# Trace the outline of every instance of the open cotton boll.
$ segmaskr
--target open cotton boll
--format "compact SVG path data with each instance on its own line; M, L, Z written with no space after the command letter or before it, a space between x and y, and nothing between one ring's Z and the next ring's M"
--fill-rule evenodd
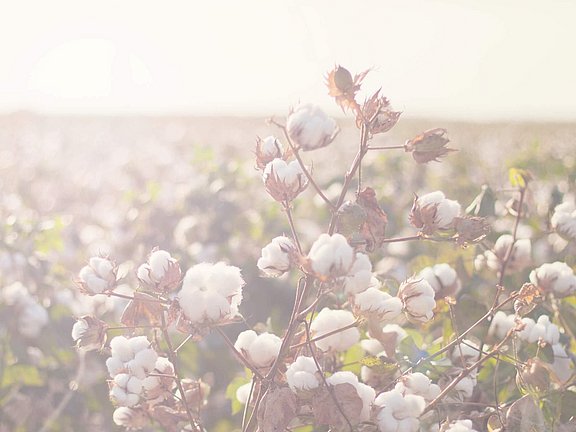
M443 192L439 191L435 191L424 195L415 199L409 217L410 223L417 228L421 229L424 234L431 235L439 229L449 229L453 227L454 219L460 215L461 211L461 206L457 201L446 198Z
M412 394L422 396L427 402L431 401L441 393L440 387L436 384L432 383L430 379L422 373L418 372L406 375L396 384L395 389L399 390L402 394L407 395Z
M560 334L557 326L550 322L550 318L546 315L541 315L536 322L530 318L523 318L522 321L525 325L525 327L522 331L518 332L518 337L523 340L529 343L533 343L542 340L551 345L558 343Z
M290 270L292 258L291 258L297 251L295 244L290 238L284 236L280 236L275 238L266 246L262 250L261 256L258 260L257 264L258 268L268 276L276 277L281 275Z
M308 151L324 147L332 142L338 132L338 128L335 121L327 116L319 107L311 104L302 104L295 109L288 117L286 127L288 135L295 145L305 151Z
M262 177L267 192L277 201L281 202L292 201L299 194L307 188L308 180L298 161L287 162L281 158L276 158L267 164L264 170Z
M149 422L147 415L142 410L125 407L118 407L113 414L113 420L116 425L125 427L131 429L137 430L142 428L148 424Z
M365 315L370 315L378 317L381 321L388 320L392 320L402 313L402 302L399 298L390 296L390 295L376 288L368 288L367 290L355 295L353 301L355 310L358 314Z
M566 297L576 292L576 276L571 268L565 262L556 262L552 263L546 263L537 268L530 273L530 281L544 292L547 293L553 293L558 297Z
M426 280L434 290L436 294L434 298L439 299L450 296L454 296L461 290L461 283L455 270L449 265L445 263L439 264L432 267L426 267L419 273L418 277Z
M331 278L345 276L351 268L354 262L355 256L354 251L343 235L336 233L331 236L323 232L313 244L309 253L308 257L312 271L322 280L327 280Z
M510 272L517 272L522 270L531 264L531 243L530 239L519 239L514 242L507 266L506 270ZM493 250L489 250L484 253L486 260L486 264L488 268L494 271L499 271L508 253L508 251L513 241L513 237L507 233L498 238L494 246Z
M249 382L239 387L236 391L235 395L237 400L243 405L245 405L248 401L249 396L250 398L251 387L252 389L252 383Z
M555 207L554 212L550 220L552 228L561 236L568 240L572 240L576 239L576 205L572 202L564 202Z
M182 284L182 288L177 295L177 299L185 317L193 324L209 324L228 320L238 315L238 307L242 300L242 288L245 284L239 268L220 263L215 264L201 263L193 267L187 271Z
M246 356L248 361L254 366L258 368L270 367L278 355L282 342L282 341L278 336L268 333L263 333L258 335L252 330L246 330L238 335L237 339L234 345L235 348Z
M356 326L343 330L322 338L322 335L327 334L355 323L354 315L350 312L345 310L332 310L328 308L324 308L314 319L311 324L310 329L315 338L321 338L314 343L321 350L326 352L331 351L341 352L346 350L359 341L360 333Z
M403 395L397 388L390 391L381 393L375 400L374 405L379 408L376 417L378 428L380 432L415 432L419 431L420 425L419 417L424 410L426 403L422 396L414 395Z
M291 390L295 392L298 390L308 390L316 388L319 386L320 382L317 376L319 372L317 367L312 357L300 356L293 363L289 365L286 371L286 376L288 384Z
M457 420L449 425L449 426L446 430L446 432L478 432L474 429L473 428L473 424L471 420L465 419L463 420Z
M89 259L89 264L81 269L79 273L79 278L78 283L84 293L91 295L100 294L100 293L111 290L116 286L116 267L113 262L106 258L98 257L93 257Z
M427 281L423 279L414 278L410 278L401 284L397 295L403 303L403 310L410 321L422 323L431 320L434 314L433 311L436 305L435 299L435 292Z
M362 253L356 253L354 261L347 275L343 279L343 285L346 294L353 295L365 291L370 286L372 277L372 265L368 256Z

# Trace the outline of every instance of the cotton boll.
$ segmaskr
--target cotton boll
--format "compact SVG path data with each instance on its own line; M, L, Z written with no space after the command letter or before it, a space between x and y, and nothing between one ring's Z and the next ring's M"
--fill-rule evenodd
M276 158L267 164L264 170L262 178L267 192L277 201L282 202L291 201L298 195L308 187L308 180L298 161L287 162L280 158Z
M372 315L377 317L381 320L392 320L402 313L402 302L398 297L393 297L386 293L375 288L368 288L367 290L355 295L353 301L355 309L358 314L367 315Z
M295 244L290 238L283 236L275 238L266 246L262 249L262 254L257 263L258 268L268 276L276 277L281 275L290 270L292 258L291 258L297 251Z
M134 353L127 338L123 336L117 336L112 339L110 343L112 357L116 357L122 361L122 362L126 362L130 360L134 357Z
M245 405L248 401L252 387L252 383L247 383L237 388L235 395L237 400L243 405Z
M124 363L117 357L111 357L106 360L106 365L109 373L111 377L113 377L123 370L124 370Z
M398 296L402 302L404 311L408 319L412 321L421 323L429 321L433 316L433 311L436 305L434 298L435 292L427 281L422 279L410 278L401 284L398 292Z
M572 240L576 239L576 205L571 202L564 202L556 206L550 221L552 228L560 235L568 240Z
M368 256L362 253L357 253L353 264L347 275L344 277L343 282L345 293L349 295L352 295L360 293L366 290L370 285L372 277L372 265Z
M530 273L530 281L544 292L547 293L553 293L560 298L568 296L576 292L576 276L571 268L565 262L556 262L552 263L546 263L537 268Z
M240 333L234 345L236 349L244 354L252 365L259 368L270 367L278 355L282 342L280 338L275 335L268 333L263 333L258 335L252 330L247 330Z
M325 280L336 277L345 276L349 271L354 263L355 255L353 249L348 243L345 237L340 234L329 235L324 233L315 241L308 255L311 269L321 280Z
M318 387L320 383L316 373L320 373L312 357L299 356L295 361L295 362L288 366L286 373L287 382L292 391L296 392L298 390L310 390Z
M453 223L455 218L460 215L461 207L457 201L447 199L441 191L437 191L415 198L409 217L410 223L417 228L421 229L424 234L430 235L439 230L443 230L453 228Z
M317 106L310 104L302 104L295 109L288 117L286 127L288 135L295 145L305 151L308 151L324 147L332 142L338 132L338 128L334 120L330 118Z
M316 339L322 335L327 334L351 324L355 322L355 318L351 312L343 310L333 310L325 308L313 319L310 329ZM353 345L358 342L360 335L359 331L356 327L352 327L345 330L341 331L320 339L315 342L316 346L323 351L334 351L338 352L345 351Z

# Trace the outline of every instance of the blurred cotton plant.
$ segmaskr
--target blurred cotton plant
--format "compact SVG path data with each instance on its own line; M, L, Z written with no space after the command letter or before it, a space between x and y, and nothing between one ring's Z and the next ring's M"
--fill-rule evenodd
M512 204L502 216L511 229L491 235L489 219L479 211L486 207L486 186L467 209L438 190L421 194L415 190L411 209L407 200L389 201L386 206L406 222L401 235L394 235L390 228L402 230L402 222L390 219L378 197L387 174L370 179L363 168L368 152L402 150L412 156L411 164L436 163L453 153L445 128L429 129L398 145L379 145L376 140L395 126L401 116L379 89L364 96L362 85L368 70L355 75L338 65L326 75L327 90L344 112L352 112L359 134L357 153L337 187L320 181L311 170L313 156L336 144L339 126L317 106L304 103L289 111L286 121L270 119L283 135L256 139L255 165L263 181L262 191L285 212L287 232L266 232L255 267L263 277L278 277L294 286L290 317L279 329L269 322L249 325L250 317L242 317L245 281L240 268L223 263L199 262L184 272L171 252L156 248L136 270L134 290L128 294L118 292L118 267L109 257L93 257L79 274L79 290L91 296L118 297L129 301L118 325L110 325L95 316L81 316L72 329L72 336L79 350L98 350L107 355L109 395L115 407L113 421L129 430L158 426L169 431L205 431L203 409L210 402L207 382L182 375L180 352L185 345L200 344L211 333L218 335L245 372L230 384L226 393L234 406L242 405L241 431L310 431L314 430L389 432L448 431L513 430L515 415L522 400L543 400L542 417L547 413L546 426L569 427L571 411L561 408L557 417L546 412L555 397L575 398L573 374L574 326L570 321L576 314L571 298L576 290L573 269L560 258L534 265L530 235L520 237L521 224L528 220L527 196L533 176L523 170L510 170ZM403 243L414 245L426 242L426 253L406 265L413 273L403 280L394 281L377 271L387 245ZM326 210L325 230L311 238L302 234L298 212L313 196ZM550 222L557 233L571 239L572 206L558 205ZM232 342L222 327L231 325L245 327ZM552 377L552 385L541 385L540 376Z

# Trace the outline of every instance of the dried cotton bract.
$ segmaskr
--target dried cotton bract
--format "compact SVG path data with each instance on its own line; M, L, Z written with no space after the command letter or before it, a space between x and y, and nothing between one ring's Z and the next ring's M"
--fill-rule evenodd
M447 133L446 129L440 128L436 128L434 129L428 130L410 140L406 141L404 147L406 152L411 152L413 157L416 162L421 164L433 161L438 161L449 153L456 150L446 147L449 141L450 140L446 137Z
M434 298L436 293L426 280L412 277L405 281L401 284L398 292L398 296L402 302L403 306L403 310L410 321L418 323L423 323L429 321L434 316L433 311L436 305Z
M88 265L82 268L79 274L79 279L78 283L81 287L82 291L89 295L94 295L113 290L116 286L116 274L117 268L113 262L107 258L97 257L91 257Z
M334 120L330 118L317 106L310 104L305 104L297 107L288 117L286 128L289 136L295 146L305 151L308 151L324 147L331 143L339 132L339 130Z
M258 335L252 330L246 330L238 335L234 347L244 355L250 364L257 368L265 368L271 366L279 353L282 341L278 336L268 333L263 333Z
M461 206L457 201L446 198L443 192L436 191L431 193L415 198L409 217L410 223L417 228L421 229L423 234L430 235L439 230L444 230L453 228L454 219L461 213Z
M284 236L280 236L275 238L266 246L262 249L261 258L259 258L257 264L258 268L268 276L277 277L282 275L290 269L292 261L292 256L297 253L297 249L294 243L290 238Z
M186 319L194 325L217 323L227 321L239 315L238 308L242 300L242 288L245 284L239 268L221 263L214 264L208 263L201 263L189 269L184 278L181 289L177 295L177 300Z
M305 174L297 161L287 162L282 159L277 158L267 164L262 177L267 191L274 199L280 202L284 202L291 201L307 187L308 181Z
M71 334L77 348L84 351L99 350L103 347L106 341L107 334L106 333L107 326L105 322L91 316L85 316L78 319L73 326Z
M553 263L546 263L537 268L530 273L530 281L544 292L547 293L553 293L558 297L565 297L573 294L576 290L576 277L572 269L565 262L555 262Z
M551 225L557 233L569 240L576 240L576 205L571 202L564 202L555 207L553 214L550 221Z

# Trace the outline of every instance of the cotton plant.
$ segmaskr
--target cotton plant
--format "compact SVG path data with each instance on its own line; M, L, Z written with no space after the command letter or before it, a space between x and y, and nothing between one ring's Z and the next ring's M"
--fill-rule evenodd
M448 132L442 128L429 129L406 141L404 145L380 146L374 138L389 131L401 117L380 90L364 96L362 87L367 71L354 75L339 65L326 75L329 93L343 111L352 114L360 133L357 153L340 183L326 184L316 172L325 168L325 158L312 159L336 150L339 126L316 105L304 103L291 110L285 121L273 118L268 122L282 133L256 139L254 158L262 189L285 214L287 223L260 237L256 261L248 267L235 267L233 257L219 257L217 262L195 262L187 269L179 267L178 252L154 248L131 276L119 276L118 266L110 257L92 257L77 278L82 294L121 299L128 302L117 326L91 314L78 316L70 334L78 350L107 354L109 397L114 406L113 423L128 429L148 428L155 423L166 430L206 431L204 408L221 400L221 392L211 399L207 383L184 374L181 350L193 343L198 351L209 349L218 337L242 370L225 392L234 406L241 403L243 431L293 430L297 428L394 432L433 430L473 431L475 426L498 410L504 428L510 401L492 401L495 387L511 383L485 382L483 371L499 362L509 362L526 375L539 361L539 352L552 350L555 358L546 365L558 380L568 381L574 369L570 349L570 331L561 315L564 300L574 294L574 273L568 262L535 263L531 239L518 228L527 216L523 210L533 179L525 170L511 170L510 179L513 202L507 223L513 228L490 231L490 220L480 215L486 204L485 190L468 208L440 190L414 196L412 207L400 198L381 203L386 180L362 169L370 152L400 149L411 156L410 164L437 163L456 150L448 147ZM243 310L249 300L271 294L267 289L280 276L280 286L292 285L289 317L283 322L276 317L257 323ZM395 245L407 249L425 242L427 255L408 263L408 253L396 257L409 276L394 281L380 266ZM549 222L559 235L570 236L571 209L559 206ZM298 212L319 207L326 218L325 230L310 230ZM245 274L263 277L260 286L245 293ZM134 285L128 294L119 292L120 282ZM519 399L523 389L518 385L518 395L510 390L511 398ZM476 300L489 295L488 307ZM465 404L479 404L472 413ZM478 271L471 269L475 254ZM485 294L473 292L481 284ZM466 305L473 299L478 310Z

